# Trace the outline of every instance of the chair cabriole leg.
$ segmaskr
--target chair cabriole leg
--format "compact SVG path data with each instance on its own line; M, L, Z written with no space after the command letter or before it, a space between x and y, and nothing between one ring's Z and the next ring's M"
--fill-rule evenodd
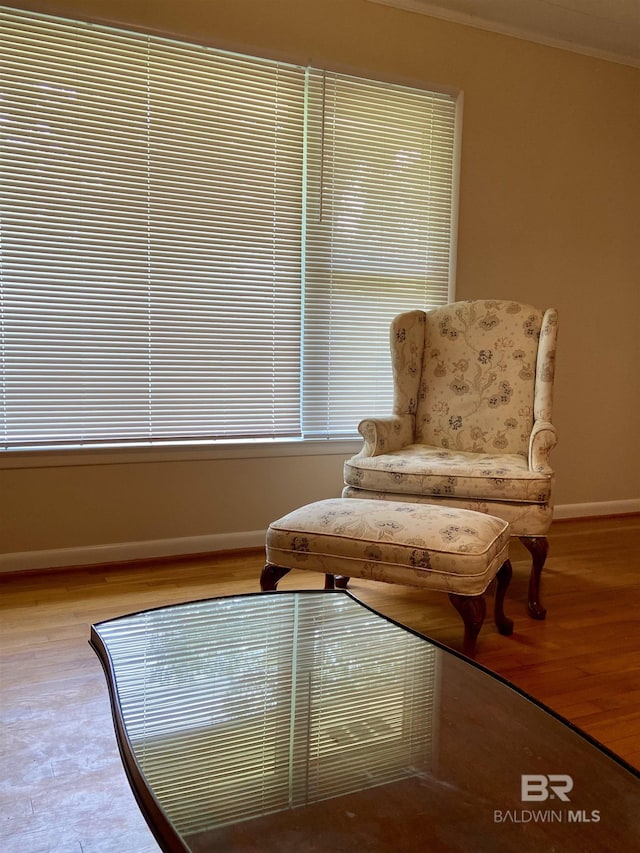
M532 566L529 580L528 595L528 611L532 618L540 620L544 619L546 615L546 610L543 606L540 600L540 583L542 570L548 553L549 544L547 537L530 537L520 536L520 540L532 556Z
M512 574L512 566L508 558L503 564L496 576L497 582L494 610L494 616L496 625L500 634L505 635L512 635L514 624L512 620L507 617L504 612L504 603L505 595L511 580Z

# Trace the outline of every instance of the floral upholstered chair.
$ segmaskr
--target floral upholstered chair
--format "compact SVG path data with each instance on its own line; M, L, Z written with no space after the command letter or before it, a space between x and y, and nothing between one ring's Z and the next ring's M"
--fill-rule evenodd
M510 522L512 536L518 536L532 555L528 607L533 618L543 619L546 612L539 599L540 576L548 551L547 533L551 523L554 474L548 458L558 439L551 418L557 324L556 310L541 311L531 306L510 301L485 300L456 303L427 312L415 310L395 317L390 332L394 384L394 412L389 418L363 420L358 428L365 441L361 452L346 462L344 497L382 499L451 506L485 512Z

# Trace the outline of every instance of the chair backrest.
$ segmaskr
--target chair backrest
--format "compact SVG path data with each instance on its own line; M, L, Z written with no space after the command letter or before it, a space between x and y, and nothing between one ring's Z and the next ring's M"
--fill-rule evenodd
M455 303L427 312L411 312L404 316L409 320L410 332L417 341L424 330L417 398L411 405L416 416L415 442L456 450L484 453L516 453L526 456L534 417L544 417L550 420L555 342L556 312L552 309L545 312L531 306L511 301L481 300ZM403 360L394 351L394 371ZM537 386L537 379L545 378L545 386L541 391ZM399 347L402 342L395 341L392 325L392 348ZM545 352L538 352L542 331ZM404 405L396 395L396 407ZM414 341L414 362L418 355Z

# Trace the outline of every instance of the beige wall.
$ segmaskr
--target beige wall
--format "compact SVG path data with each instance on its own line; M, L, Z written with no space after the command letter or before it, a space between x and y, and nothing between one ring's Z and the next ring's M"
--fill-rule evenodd
M640 360L640 70L359 0L120 0L64 0L14 4L181 34L225 47L456 88L464 92L457 287L457 298L505 297L560 309L560 332L555 419L561 438L553 458L557 473L557 505L637 502L640 498L640 394L638 376ZM342 454L262 459L161 460L152 452L146 462L138 451L131 463L0 470L1 551L16 552L262 530L270 519L306 501L340 493Z

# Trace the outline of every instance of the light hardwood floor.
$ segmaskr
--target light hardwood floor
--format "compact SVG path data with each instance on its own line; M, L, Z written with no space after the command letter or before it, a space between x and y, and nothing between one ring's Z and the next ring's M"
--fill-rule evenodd
M105 680L99 662L87 643L91 623L146 608L213 596L256 591L263 557L258 551L171 561L0 576L0 716L2 727L0 794L0 850L4 853L150 853L158 850L128 787L115 743ZM513 637L499 636L489 616L479 637L477 659L576 724L635 766L640 767L640 515L618 518L558 522L552 527L550 553L542 580L543 602L549 611L545 623L532 620L524 613L529 557L518 541L511 547L514 576L506 601L506 612L516 622ZM356 580L349 586L355 595L382 612L458 650L461 646L462 622L444 595ZM281 581L280 590L321 587L322 576L294 571Z

